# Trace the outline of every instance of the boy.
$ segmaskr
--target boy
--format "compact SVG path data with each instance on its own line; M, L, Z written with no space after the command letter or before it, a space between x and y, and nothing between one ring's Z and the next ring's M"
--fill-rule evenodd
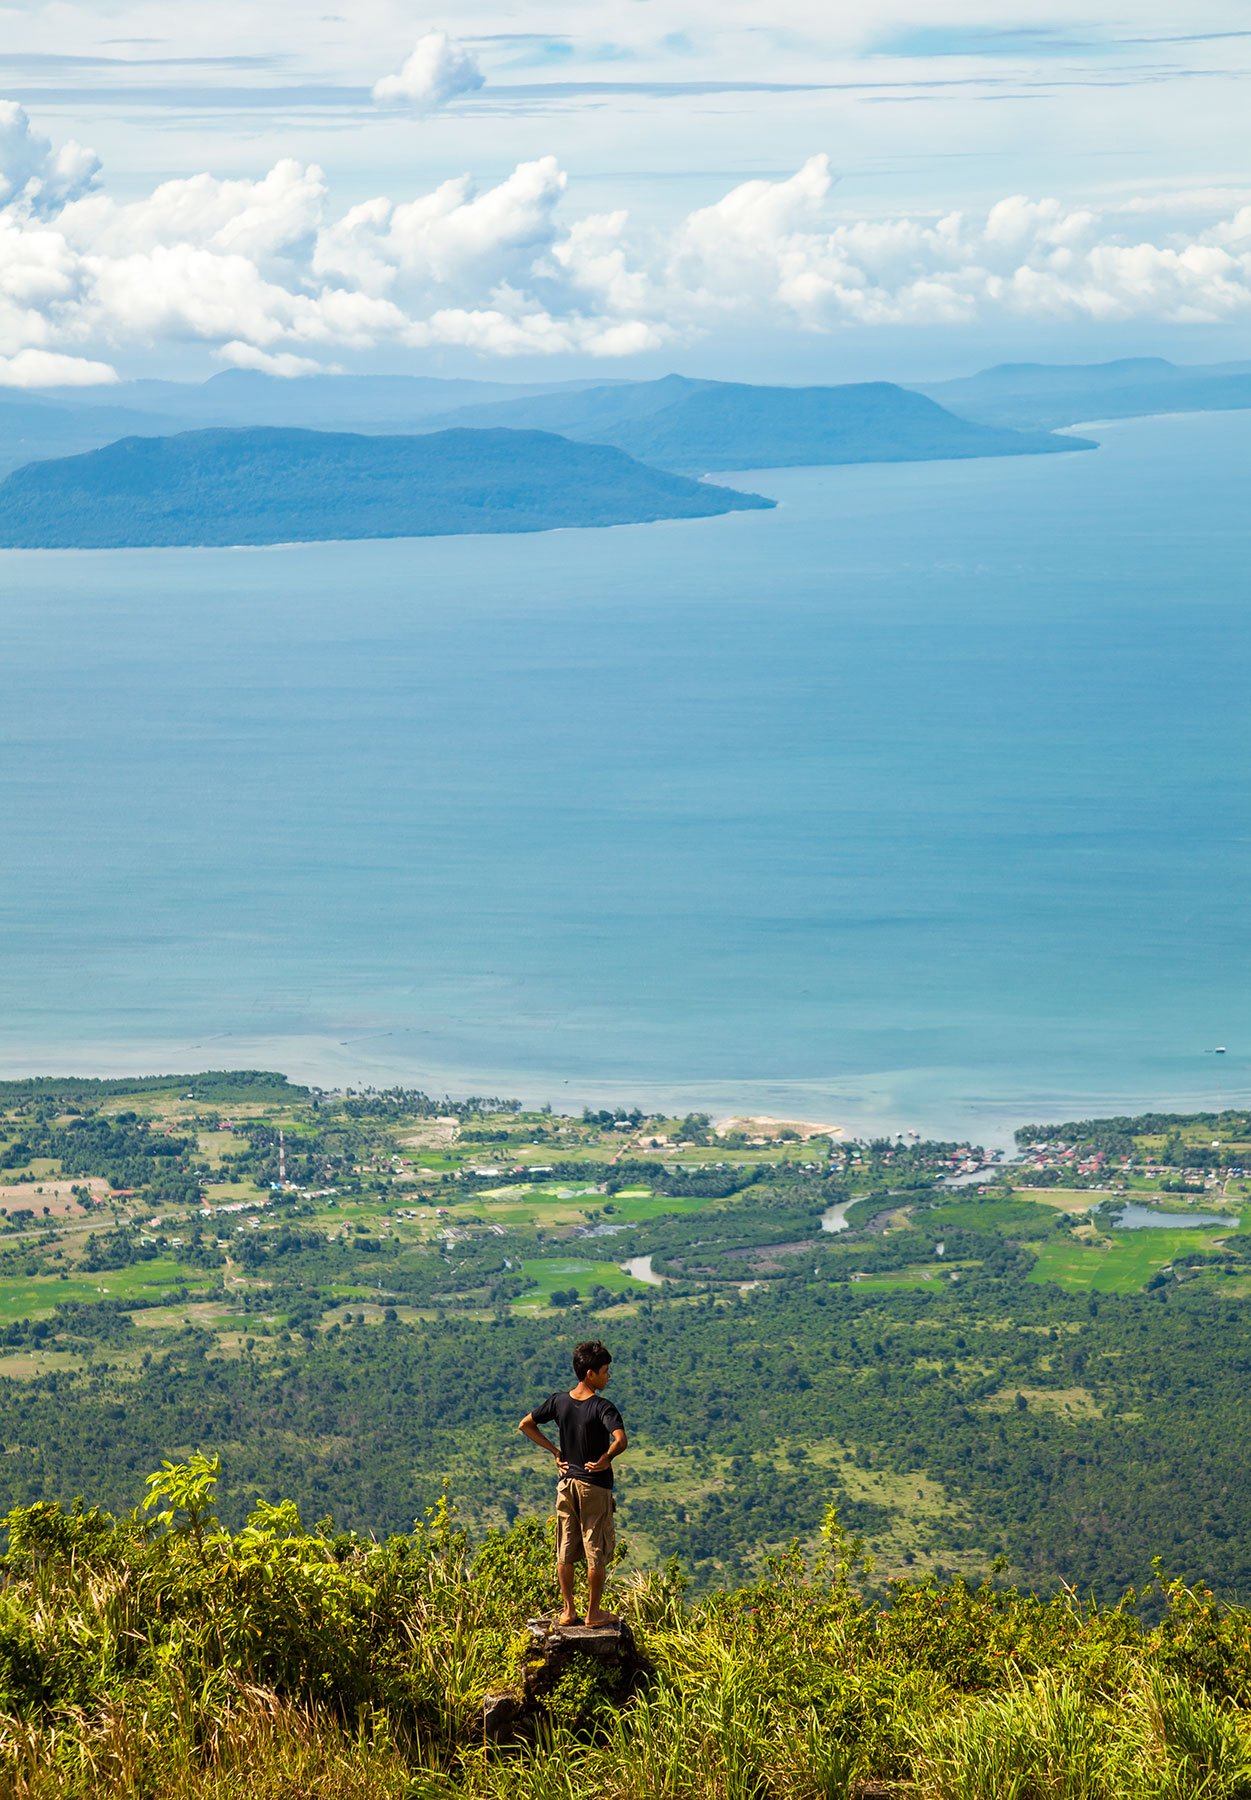
M588 1586L587 1626L602 1627L618 1624L616 1617L601 1610L600 1600L615 1545L612 1461L627 1448L628 1441L619 1410L603 1396L610 1374L611 1355L602 1342L594 1340L577 1345L572 1358L577 1384L571 1391L553 1393L522 1420L518 1430L555 1457L559 1472L557 1495L557 1570L563 1606L559 1624L569 1626L581 1623L574 1604L576 1562L586 1558ZM556 1421L560 1440L558 1450L538 1426Z

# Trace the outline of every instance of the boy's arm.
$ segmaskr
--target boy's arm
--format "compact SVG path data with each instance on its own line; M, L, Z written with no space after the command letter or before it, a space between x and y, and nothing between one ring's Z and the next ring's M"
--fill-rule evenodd
M598 1458L585 1464L588 1473L598 1473L608 1469L612 1461L628 1448L628 1439L624 1428L614 1429L608 1449Z
M532 1414L527 1414L519 1424L518 1430L532 1442L549 1452L556 1460L561 1473L564 1473L567 1466L561 1457L559 1450L538 1427L535 1423Z

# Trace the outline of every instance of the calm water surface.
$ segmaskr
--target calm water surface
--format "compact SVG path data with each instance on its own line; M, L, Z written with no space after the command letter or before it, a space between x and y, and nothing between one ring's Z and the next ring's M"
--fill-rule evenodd
M1195 1212L1172 1212L1155 1209L1131 1202L1123 1207L1113 1222L1114 1228L1127 1230L1199 1227L1226 1224L1233 1230L1237 1230L1237 1221L1226 1214Z
M848 1229L847 1209L853 1202L849 1200L832 1204L821 1214L821 1231L832 1234Z
M998 1138L1023 1118L1248 1098L1251 685L1251 414L1117 424L1096 454L995 462L768 473L743 480L782 501L776 513L609 531L241 551L0 554L6 664L1 718L0 1063L6 1072L267 1065L330 1082L392 1081L583 1102L632 1098Z
M628 1259L620 1265L625 1272L649 1285L660 1286L664 1285L664 1278L653 1270L651 1254Z

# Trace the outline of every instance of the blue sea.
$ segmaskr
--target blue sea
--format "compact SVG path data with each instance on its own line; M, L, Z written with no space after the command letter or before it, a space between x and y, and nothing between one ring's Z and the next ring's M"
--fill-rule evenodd
M436 1091L503 1093L565 1106L624 1099L1005 1141L1014 1123L1112 1110L1245 1102L1251 1090L1251 413L1105 425L1099 452L1013 460L752 473L732 479L778 499L777 511L604 531L206 552L2 553L4 682L0 695L0 1069L7 1074L269 1066L334 1085L403 1082Z

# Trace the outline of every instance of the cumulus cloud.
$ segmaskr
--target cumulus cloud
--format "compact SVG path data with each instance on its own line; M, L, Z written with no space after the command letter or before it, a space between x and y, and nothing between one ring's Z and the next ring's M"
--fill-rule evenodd
M219 358L230 367L257 371L284 379L295 379L308 374L337 372L335 366L322 363L315 359L298 355L292 352L266 352L251 344L236 340L224 344L217 353Z
M420 113L435 111L460 95L480 90L485 79L473 55L455 43L445 32L435 31L421 37L399 71L378 80L371 89L374 100L385 105L405 105Z
M87 192L99 178L100 164L94 153L71 140L55 151L50 140L34 129L24 108L12 101L0 101L0 205L19 205L36 215L53 212L67 201Z
M189 176L122 203L97 187L94 161L85 151L55 152L18 108L3 111L5 199L0 204L0 383L109 380L114 360L161 346L198 343L229 365L294 377L355 351L455 345L489 356L574 354L623 358L722 327L826 332L881 324L960 325L1016 319L1218 321L1251 316L1251 194L1234 189L1196 195L1190 213L1141 195L1098 206L1008 195L984 211L871 218L847 216L827 157L816 155L785 179L747 181L665 229L637 230L626 211L578 213L557 160L539 156L492 185L462 175L414 197L375 196L338 213L321 169L285 158L255 180Z
M82 198L70 197L59 213L58 225L73 241L89 242L96 252L113 256L150 253L172 244L191 246L218 254L242 256L266 273L300 272L312 256L326 209L327 185L320 167L283 158L259 180L220 180L206 173L160 183L150 195L122 205L101 193Z
M815 157L788 181L744 183L713 206L690 215L674 236L668 273L679 304L693 295L701 306L736 313L755 312L819 331L847 325L965 323L1009 316L1101 321L1216 322L1251 311L1251 244L1239 240L1238 213L1204 229L1174 230L1143 242L1121 210L1068 206L1053 198L1005 197L983 214L955 212L936 217L841 221L830 214L831 177L825 157Z
M320 234L314 260L318 272L377 293L408 292L411 296L449 290L480 297L502 282L524 278L559 235L557 209L567 181L553 156L520 164L503 182L481 191L468 176L451 179L420 199L396 204L378 198L356 207Z
M0 356L0 387L35 388L54 386L98 386L117 382L118 376L113 366L103 362L35 349L24 349L11 356Z

